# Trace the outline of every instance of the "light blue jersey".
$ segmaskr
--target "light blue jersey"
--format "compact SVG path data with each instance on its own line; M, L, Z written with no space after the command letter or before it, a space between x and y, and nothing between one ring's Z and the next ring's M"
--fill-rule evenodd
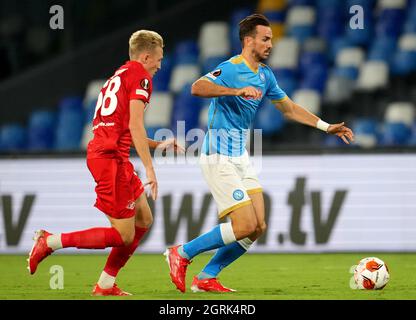
M263 64L259 65L258 70L253 70L245 59L241 55L237 55L219 65L217 69L207 74L203 78L211 81L216 84L230 88L240 88L251 86L262 91L261 99L257 100L234 96L225 96L217 97L212 99L209 107L208 122L208 130L205 136L202 151L205 155L218 153L230 156L240 156L244 153L246 144L248 131L254 119L256 112L260 106L263 98L266 97L272 100L272 102L281 101L287 97L285 93L278 85L275 77L271 69L267 66Z

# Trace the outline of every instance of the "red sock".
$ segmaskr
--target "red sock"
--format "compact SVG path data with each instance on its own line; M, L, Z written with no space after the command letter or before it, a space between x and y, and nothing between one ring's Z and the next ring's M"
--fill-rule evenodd
M140 241L148 230L148 228L143 228L135 227L135 237L133 242L129 246L121 247L117 247L112 248L111 252L107 260L104 270L106 273L114 277L116 277L119 271L126 263L130 257L134 252L138 246Z
M61 239L63 248L70 247L75 247L81 249L103 249L109 247L120 247L125 245L118 231L114 228L94 228L70 233L61 233Z

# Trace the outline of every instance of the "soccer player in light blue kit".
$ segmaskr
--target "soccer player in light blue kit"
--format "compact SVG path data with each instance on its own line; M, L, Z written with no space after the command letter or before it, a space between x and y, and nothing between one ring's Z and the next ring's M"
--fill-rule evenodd
M222 63L213 71L196 81L192 87L192 94L201 97L212 98L209 110L208 130L203 145L201 155L201 168L218 208L219 218L228 216L232 222L221 223L208 232L185 244L168 248L165 253L169 267L172 281L181 292L186 292L185 281L187 266L196 255L214 249L219 249L200 274L194 277L191 287L193 291L229 292L235 290L224 287L217 279L219 272L245 253L254 241L262 235L266 229L263 194L261 185L249 161L248 153L245 148L247 132L264 97L268 97L287 119L320 129L330 134L338 135L346 144L353 140L353 132L342 123L328 124L291 100L279 86L271 69L261 62L269 57L272 47L272 33L269 22L263 15L253 14L240 21L240 38L242 45L242 53Z

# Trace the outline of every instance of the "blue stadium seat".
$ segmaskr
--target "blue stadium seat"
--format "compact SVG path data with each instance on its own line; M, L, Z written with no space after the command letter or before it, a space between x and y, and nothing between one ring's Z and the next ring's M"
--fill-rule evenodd
M241 51L241 45L239 37L239 22L243 19L249 15L253 13L253 9L249 8L242 8L236 10L232 12L231 17L229 22L230 30L231 55L235 55L240 53Z
M28 150L36 150L40 151L45 150L49 150L53 148L54 144L55 137L56 117L55 113L48 111L35 111L30 115L28 129Z
M186 84L182 89L174 101L172 116L172 120L171 124L173 132L177 133L177 121L185 121L185 131L187 132L192 129L199 127L199 114L201 110L202 103L202 99L191 95L191 84Z
M416 122L415 122L412 127L412 134L408 142L409 145L412 146L416 146Z
M231 36L230 40L231 50L231 56L233 56L239 54L241 51L241 43L239 37L239 28L238 24L236 25L230 25L230 30Z
M375 119L369 118L358 118L353 121L352 127L355 137L354 145L355 144L365 148L371 148L376 146L378 142L379 137L378 128L378 123Z
M327 40L327 41L331 41L343 35L345 27L345 22L346 12L340 1L318 1L317 14L319 18L317 22L317 32L319 36Z
M416 18L409 19L405 22L404 29L404 33L416 33Z
M173 63L171 55L167 54L168 55L165 55L162 61L162 66L160 70L156 73L152 80L153 86L153 91L169 91L169 83L173 65Z
M339 37L330 42L329 47L330 45L329 56L329 60L331 61L335 61L336 55L337 57L338 52L345 48L353 47L354 46L348 38L344 37Z
M95 112L96 104L97 104L97 100L91 100L86 108L84 124L88 123L92 123Z
M79 110L83 108L83 101L82 97L76 96L69 96L71 97L66 97L61 100L58 106L59 110L62 111Z
M288 31L287 32L288 35L295 38L301 43L302 43L308 38L312 37L315 33L315 28L314 26L304 25L297 25L290 27Z
M212 71L216 69L218 65L224 61L228 60L228 57L222 56L218 57L212 57L205 59L205 60L202 65L202 71L204 75L207 73Z
M345 29L344 24L340 21L321 20L318 22L317 29L317 34L321 37L325 39L329 42L331 42L340 37L343 35Z
M404 20L405 18L405 11L400 9L385 9L382 10L377 22L376 29L376 35L379 37L383 36L392 37L397 37L401 34Z
M359 72L358 68L354 67L350 66L352 67L336 67L334 70L334 74L340 77L341 77L353 80L357 80L359 73Z
M407 75L415 71L416 71L416 51L406 51L400 50L395 53L391 65L391 71L393 75Z
M146 127L146 131L148 138L153 139L155 139L155 133L160 129L162 128L160 127Z
M350 8L355 5L359 5L359 6L363 7L364 12L371 12L375 5L377 0L346 0L345 2L343 1L345 3L345 7L349 13L349 8Z
M416 4L408 4L407 15L407 17L404 26L404 33L416 33Z
M378 124L376 120L375 119L367 118L359 118L355 120L354 121L352 127L353 131L355 135L363 134L370 135L377 135L377 130Z
M193 40L185 40L180 42L175 46L174 53L174 59L175 65L184 64L193 64L198 63L198 61L199 51L197 42Z
M380 139L380 144L384 146L405 145L409 143L412 133L412 131L410 127L403 123L384 123L383 128Z
M6 124L1 127L0 134L0 149L3 151L21 151L25 149L27 145L27 132L25 128L21 125L17 124Z
M59 110L56 129L55 142L55 149L59 151L67 151L78 150L79 148L84 126L85 120L85 111L81 103L76 103L78 98L65 98L59 105Z
M300 88L303 89L312 89L318 91L321 95L323 94L328 76L328 70L326 66L318 65L314 65L307 69L302 78L300 82Z
M303 77L305 73L307 73L309 69L316 67L325 68L327 68L327 60L325 54L320 52L315 52L311 51L313 52L303 52L300 57L299 60L299 72L301 77Z
M280 11L267 11L263 13L266 18L272 23L284 23L285 21L286 15L286 11L282 10Z
M338 8L342 9L342 3L338 0L316 0L316 5L319 9L324 8Z
M415 33L416 31L416 4L410 4L408 9L407 12L407 16L404 27L404 32L407 33Z
M278 132L284 128L285 122L283 114L278 110L274 106L267 98L262 104L259 109L255 117L254 124L254 129L262 129L265 136L269 136Z
M277 79L284 78L295 78L297 75L296 71L292 69L286 68L274 68L272 69Z
M277 82L280 88L283 89L288 96L291 97L293 93L298 87L298 81L297 81L295 72L293 70L284 68L280 69L276 67L273 71L277 80Z
M253 13L253 8L245 7L234 10L231 14L230 23L232 25L238 25L241 20L242 20Z
M379 60L387 62L385 63L390 63L394 53L396 49L396 39L392 37L381 37L379 38L375 38L371 45L369 49L368 60Z
M328 135L323 135L323 144L327 147L331 147L337 148L344 147L348 146L338 137L333 135L327 134Z
M287 95L287 96L291 97L296 89L298 89L298 83L296 79L294 78L286 77L280 77L277 81L279 86Z
M291 6L314 6L315 4L315 0L289 0L288 3Z

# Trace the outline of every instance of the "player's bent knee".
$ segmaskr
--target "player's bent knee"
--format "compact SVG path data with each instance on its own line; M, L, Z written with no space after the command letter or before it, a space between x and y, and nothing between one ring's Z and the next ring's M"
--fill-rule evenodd
M125 233L120 233L122 239L125 246L128 246L132 244L134 240L135 234L131 232L127 232Z
M252 234L256 231L256 225L254 222L248 221L241 221L238 223L233 224L233 230L237 239L238 240L239 240L248 236Z
M138 227L143 228L150 228L153 222L153 218L152 215L150 215L143 218L142 216L140 219L136 219L136 223L134 224Z

